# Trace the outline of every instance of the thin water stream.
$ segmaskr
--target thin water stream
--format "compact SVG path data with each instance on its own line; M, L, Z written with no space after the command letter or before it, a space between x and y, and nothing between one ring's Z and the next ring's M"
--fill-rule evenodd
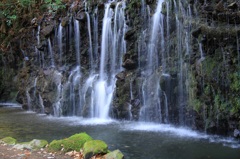
M32 112L23 111L20 107L0 107L0 138L11 136L18 139L19 142L24 141L28 141L35 138L46 139L50 141L54 139L59 139L64 138L76 133L85 132L92 136L95 139L100 139L105 141L109 146L109 150L119 149L124 153L126 159L208 159L206 158L215 159L239 159L240 153L240 142L232 139L215 136L211 136L196 132L186 128L177 128L170 125L147 123L126 122L122 122L110 120L90 119L85 119L78 117L53 117L42 115L38 115Z

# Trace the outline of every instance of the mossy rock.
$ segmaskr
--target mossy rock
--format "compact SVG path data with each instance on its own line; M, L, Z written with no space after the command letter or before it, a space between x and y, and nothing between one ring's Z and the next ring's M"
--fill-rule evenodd
M91 140L93 141L89 141L84 144L83 149L83 154L85 158L85 159L89 159L93 156L97 154L106 154L108 152L108 148L107 144L103 141L99 140Z
M30 145L32 148L33 149L40 149L45 147L48 143L46 140L41 140L35 139L31 141L30 140Z
M74 150L79 151L83 146L85 142L92 140L92 137L85 133L81 133L73 135L68 138L61 140L54 140L50 143L49 148L50 151L60 151L63 147L63 151L66 152Z
M50 151L54 151L52 152L59 151L63 148L62 147L63 140L54 140L49 144L48 149Z
M106 159L123 159L124 157L123 153L119 150L115 150L109 153L104 156L105 158Z
M6 137L0 140L7 144L12 145L16 144L17 142L17 140L11 137Z
M21 143L15 145L14 148L19 149L26 149L24 148L32 150L37 150L45 147L48 143L46 140L42 140L34 139L33 140L29 142L25 142Z

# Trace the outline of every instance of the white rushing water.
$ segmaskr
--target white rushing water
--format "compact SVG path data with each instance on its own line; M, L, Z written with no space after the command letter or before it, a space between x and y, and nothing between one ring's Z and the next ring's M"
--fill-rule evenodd
M162 6L163 0L159 0L157 4L157 7L153 16L150 28L150 35L149 42L147 45L147 62L146 66L142 66L142 67L144 71L143 75L144 79L142 86L142 101L143 105L140 111L140 120L143 121L151 121L158 122L162 123L163 119L162 112L163 112L162 107L162 100L163 102L161 90L160 83L159 84L161 72L164 72L165 67L166 67L165 61L164 40L164 27L163 22L164 16L162 13ZM167 116L168 116L167 112L169 111L165 110L166 117ZM161 71L159 68L160 64L161 66ZM163 108L166 109L166 106Z
M60 22L58 29L58 40L59 54L59 64L61 67L62 63L62 59L63 49L62 42L63 44L62 39L63 33L62 32L63 28Z
M77 66L80 66L80 31L79 22L78 20L74 20L74 33L75 47L76 56Z
M102 29L100 57L98 55L98 21L97 10L96 8L94 16L90 16L88 12L85 12L87 20L87 26L88 30L87 34L88 40L88 62L89 66L88 69L88 73L83 77L81 70L81 58L80 47L81 42L80 24L78 20L74 20L73 24L74 28L75 48L76 60L76 65L69 74L68 79L66 83L63 87L63 94L69 93L68 104L69 106L66 115L83 116L92 118L109 119L109 113L116 81L115 76L121 69L122 62L121 58L126 51L126 44L124 39L124 35L127 29L124 15L125 1L121 2L117 2L115 9L113 10L110 6L112 2L106 3ZM100 60L98 67L96 61ZM92 21L93 27L91 24Z
M50 67L55 67L55 63L54 58L52 46L50 38L48 38L48 51L50 55L51 61Z

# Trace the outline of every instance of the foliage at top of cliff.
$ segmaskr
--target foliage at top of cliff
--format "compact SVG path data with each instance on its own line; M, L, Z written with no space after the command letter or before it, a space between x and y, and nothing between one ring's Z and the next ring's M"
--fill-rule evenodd
M59 10L65 8L65 1L63 0L1 0L0 5L0 41L1 41L0 45L0 49L4 51L6 48L8 44L15 35L18 34L21 29L25 27L30 26L32 20L41 16L45 12L51 13Z

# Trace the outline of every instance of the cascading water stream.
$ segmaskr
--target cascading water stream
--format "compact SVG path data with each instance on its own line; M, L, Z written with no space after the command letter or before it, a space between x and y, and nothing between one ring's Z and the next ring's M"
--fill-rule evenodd
M80 32L79 21L75 19L74 22L74 35L75 45L76 59L77 66L80 66ZM80 70L80 67L79 68Z
M63 28L60 22L58 29L58 40L59 54L59 64L61 67L62 63L62 57L63 51L62 40L62 35L63 37L62 33L63 34L62 32Z
M99 47L98 42L98 8L96 8L94 12L93 23L93 43L94 47L93 50L93 54L95 58L96 59L100 58L98 56L98 45ZM94 69L96 69L97 65L95 64L96 60L94 62Z
M89 68L92 72L93 68L93 62L94 64L93 55L93 47L92 43L91 28L91 24L90 17L88 12L85 12L85 13L87 17L87 25L88 31L89 45L89 59L90 63L89 61L90 65L89 63Z
M50 55L51 61L51 65L49 66L54 67L55 67L54 57L53 52L52 46L50 38L48 38L48 51Z
M144 69L144 75L146 76L142 85L142 92L143 98L142 96L143 105L140 111L140 120L143 121L147 121L162 122L162 99L160 83L159 84L161 73L164 66L165 69L165 58L164 51L164 35L163 16L161 12L162 10L162 6L163 0L159 0L157 6L156 11L153 16L151 28L150 38L148 46L148 53L147 58L148 60L146 65ZM162 68L159 68L160 64L162 65Z
M122 62L121 58L126 51L126 44L124 39L124 35L126 31L126 26L124 14L125 2L117 2L115 9L114 11L110 6L112 2L109 3L105 4L105 10L103 22L101 46L100 62L100 66L98 70L97 69L96 61L98 61L98 22L97 9L95 9L95 13L93 17L93 30L91 27L91 17L88 12L84 11L87 18L87 27L88 31L87 33L89 44L88 52L89 54L89 73L87 78L82 78L82 74L80 70L81 66L80 57L81 56L80 49L80 42L81 36L80 32L79 21L74 20L74 32L76 60L76 67L69 73L68 79L66 83L63 87L62 94L69 93L69 97L66 102L70 105L67 109L66 115L74 115L94 118L109 119L109 112L115 86L115 76L121 69ZM110 65L110 68L106 67Z

